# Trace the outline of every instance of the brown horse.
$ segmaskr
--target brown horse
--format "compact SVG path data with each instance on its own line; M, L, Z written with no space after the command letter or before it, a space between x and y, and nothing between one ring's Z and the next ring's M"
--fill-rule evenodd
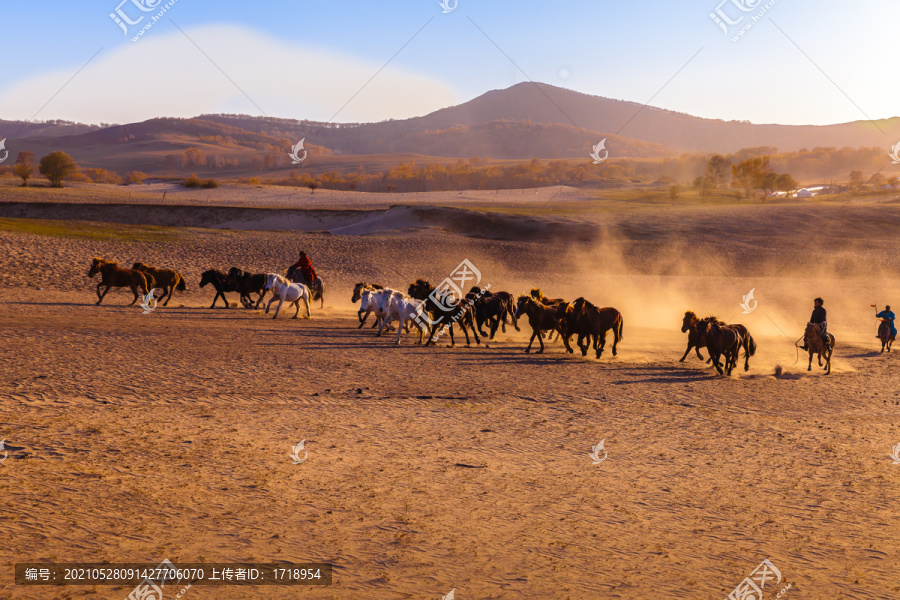
M556 316L558 307L546 305L535 300L533 297L523 295L518 298L515 311L516 318L521 318L523 314L528 316L528 321L533 331L529 344L525 351L526 353L530 353L533 342L537 337L541 348L537 353L540 354L544 352L544 343L541 335L543 331L557 332L562 336L563 334L559 327L559 323Z
M355 285L351 301L353 303L359 302L363 291L367 290L374 291L384 289L382 286L365 282L360 282ZM360 324L358 328L362 328L371 311L365 311L361 309L358 312L358 317ZM376 321L372 328L379 326L379 320L376 316Z
M688 334L688 345L686 350L679 362L684 362L691 349L695 349L696 355L700 360L704 360L699 350L708 346L704 334L699 328L701 320L693 311L686 311L683 319L682 332ZM725 325L723 321L718 321L720 325ZM707 363L711 362L711 359L706 359Z
M617 345L623 336L623 317L617 309L610 307L598 308L581 296L572 303L572 313L574 317L574 326L580 340L582 335L592 342L592 346L596 352L596 358L600 358L605 347L607 331L612 330L614 337L612 349L612 354L617 356ZM587 344L581 347L583 356L587 355Z
M730 376L736 363L741 348L744 344L744 337L739 328L729 325L721 325L719 320L714 317L709 317L702 320L699 327L706 340L706 345L713 363L720 375L726 375ZM719 357L724 357L725 361L724 368L719 363Z
M167 300L161 305L166 306L171 298L172 294L176 289L179 291L186 291L186 285L184 280L180 274L173 270L156 268L140 262L133 263L132 269L143 272L147 276L149 288L162 287L164 292L159 299L160 303L164 297Z
M530 292L531 297L533 298L538 302L545 305L557 307L561 304L565 302L565 300L561 298L550 299L545 296L540 288L532 288ZM548 335L548 341L551 341L554 331L560 332L557 330L551 330ZM543 336L542 332L540 335Z
M888 353L891 352L891 347L895 338L892 332L890 320L886 319L881 319L881 321L878 332L878 337L882 344L881 352L884 353L886 349Z
M465 335L467 348L470 344L468 328L472 329L473 335L477 344L481 344L470 301L462 299L454 303L450 297L432 293L436 291L427 280L419 279L409 285L408 295L414 299L424 301L423 310L431 316L431 332L425 346L432 344L435 334L445 326L448 327L451 339L451 346L455 345L453 329L453 323L458 324Z
M97 287L98 302L95 304L100 305L103 299L112 287L130 287L134 295L134 299L129 306L133 306L139 298L138 289L146 296L150 291L145 274L139 271L119 267L117 262L107 260L100 258L94 258L88 276L92 279L96 274L101 273L101 280ZM105 291L101 294L100 290L101 286L106 286Z
M812 371L812 359L814 353L818 355L818 364L825 369L827 375L831 373L831 359L836 341L834 335L827 333L829 340L827 344L823 338L821 325L814 323L808 323L804 334L808 347L809 358L808 371ZM822 366L822 356L825 356L826 364Z

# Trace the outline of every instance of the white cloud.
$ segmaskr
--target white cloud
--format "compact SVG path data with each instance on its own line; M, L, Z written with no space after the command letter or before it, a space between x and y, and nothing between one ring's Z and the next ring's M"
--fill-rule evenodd
M367 84L383 64L339 54L328 49L305 47L272 39L252 30L232 25L213 25L184 30L196 46L181 31L162 32L163 26L148 30L138 43L127 42L112 52L104 51L67 85L36 118L58 118L86 122L135 122L161 116L184 117L223 112L253 114L302 119L329 120L336 114L337 122L368 121L416 116L458 103L451 88L434 79L389 65ZM75 67L40 74L12 85L0 94L0 119L29 119L75 72ZM360 93L341 110L356 93Z

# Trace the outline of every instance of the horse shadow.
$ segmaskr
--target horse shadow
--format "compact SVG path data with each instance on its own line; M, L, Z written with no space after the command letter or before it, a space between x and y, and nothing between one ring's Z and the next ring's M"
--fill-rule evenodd
M667 384L678 383L689 383L705 381L718 377L718 375L713 368L710 372L674 367L657 367L634 372L635 374L646 375L649 371L651 375L656 374L656 376L647 377L633 380L611 382L615 385L628 385L652 383L663 383Z

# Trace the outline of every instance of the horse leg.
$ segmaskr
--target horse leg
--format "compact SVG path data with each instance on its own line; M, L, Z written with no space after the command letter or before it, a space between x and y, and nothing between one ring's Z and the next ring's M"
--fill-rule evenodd
M525 351L525 353L530 353L532 345L534 340L538 335L538 330L533 330L533 334L532 335L529 343ZM543 343L540 344L543 346Z
M276 319L284 301L284 297L282 296L276 308L275 315L274 313L273 319Z
M598 342L596 349L596 358L599 359L602 355L604 348L605 350L606 338L606 331L604 331L597 336Z
M132 302L129 306L133 306L136 303L140 296L138 292L138 286L136 285L132 285L131 288L132 293L133 291L134 298Z
M538 336L538 340L540 344L540 350L536 353L539 354L543 354L544 352L545 346L542 338ZM548 335L548 343L549 341L549 335L552 334L552 329Z
M714 365L716 369L720 375L725 375L722 367L719 363L719 355L718 351L714 353L711 349L710 351L710 355Z
M809 352L809 359L808 368L808 372L812 370L811 366L813 354L813 352L811 349L807 352Z
M99 297L99 301L95 304L100 305L103 299L107 294L110 290L112 286L107 286L103 293Z
M297 320L299 313L300 308L299 301L301 299L297 298L299 299L295 300L292 304L296 307L295 314L292 318Z
M96 291L96 292L98 299L98 303L96 304L99 304L99 300L102 300L102 296L100 291L100 287L103 285L102 280L101 282L97 284Z

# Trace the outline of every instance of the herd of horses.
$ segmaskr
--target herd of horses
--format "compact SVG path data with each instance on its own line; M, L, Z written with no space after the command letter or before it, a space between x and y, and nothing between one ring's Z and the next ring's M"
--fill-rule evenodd
M504 334L509 323L519 332L519 319L526 319L532 333L525 352L529 354L536 339L543 354L545 334L548 342L556 335L568 353L574 353L571 343L573 335L583 357L592 349L597 359L603 355L610 331L613 336L611 351L614 356L623 337L624 320L620 311L611 307L597 307L582 296L570 302L560 298L547 298L539 288L532 289L529 294L516 296L511 293L473 287L465 297L457 299L437 289L423 278L410 284L406 292L364 282L355 285L351 301L361 303L358 311L359 329L373 314L378 337L386 330L397 329L396 345L401 342L402 333L414 326L419 332L419 342L427 346L436 343L436 338L448 331L451 345L455 345L454 325L458 326L470 346L470 331L477 345L483 336L493 340L499 328ZM299 270L290 269L285 277L277 273L255 274L233 267L226 273L213 269L203 272L199 286L211 285L216 293L210 308L221 298L226 308L230 305L224 293L238 293L244 308L258 308L269 291L272 295L265 311L267 315L274 301L279 300L273 319L277 317L285 301L296 307L294 318L298 318L301 301L305 303L307 319L311 316L310 301L320 301L320 308L324 307L324 284L320 277L310 283ZM731 375L743 350L745 371L749 370L749 360L756 354L757 346L747 327L740 324L727 324L714 317L700 318L689 310L684 316L681 332L688 333L688 346L680 361L684 362L692 349L702 361L701 349L707 349L710 362L721 375ZM132 306L142 297L155 296L156 289L163 291L157 302L166 307L174 292L187 290L184 278L174 270L154 267L137 261L130 270L119 266L117 262L94 257L88 276L102 275L97 287L98 306L112 287L130 288L134 296ZM812 370L812 359L817 354L819 366L830 374L835 340L831 333L825 340L818 325L809 323L805 334L809 355L808 370Z

